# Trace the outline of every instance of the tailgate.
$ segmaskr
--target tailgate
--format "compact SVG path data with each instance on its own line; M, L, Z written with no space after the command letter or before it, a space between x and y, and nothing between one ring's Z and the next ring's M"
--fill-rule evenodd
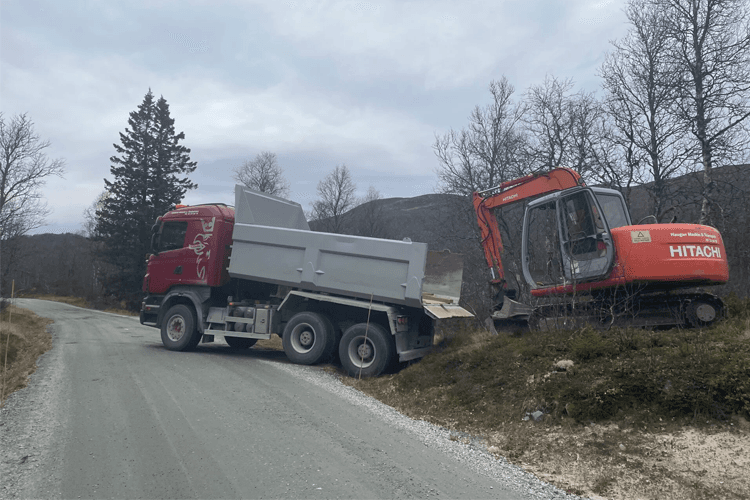
M445 250L441 252L429 251L427 255L422 291L422 302L425 312L434 319L441 319L459 317L473 317L472 313L459 306L459 302L462 282L463 264L463 256Z

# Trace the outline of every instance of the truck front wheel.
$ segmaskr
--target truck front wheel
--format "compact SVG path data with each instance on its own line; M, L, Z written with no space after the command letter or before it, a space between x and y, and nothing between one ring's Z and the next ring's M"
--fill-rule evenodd
M285 326L282 336L282 345L287 356L293 363L310 365L329 360L334 353L336 335L331 321L324 315L313 312L300 312L293 316Z
M345 330L339 346L339 354L342 365L351 377L361 376L368 377L374 377L380 375L385 369L389 367L395 356L395 345L393 337L381 325L375 324L358 323Z
M178 304L171 307L166 314L161 327L161 336L163 344L168 350L179 351L186 351L194 349L199 342L201 337L195 326L195 318L191 309L187 306L183 304Z

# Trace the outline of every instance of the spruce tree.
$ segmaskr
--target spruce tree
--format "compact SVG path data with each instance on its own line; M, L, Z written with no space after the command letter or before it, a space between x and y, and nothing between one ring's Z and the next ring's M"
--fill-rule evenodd
M174 208L182 199L187 191L198 187L185 176L195 170L197 164L189 159L190 149L180 144L184 137L184 132L176 133L166 100L162 96L155 102L150 88L139 108L131 113L124 133L120 133L120 144L113 144L117 155L110 157L113 181L104 179L107 195L96 214L96 237L102 241L102 259L109 264L110 271L105 285L107 293L119 300L124 300L130 309L137 307L142 297L141 285L146 267L145 257L150 247L151 228L157 217Z

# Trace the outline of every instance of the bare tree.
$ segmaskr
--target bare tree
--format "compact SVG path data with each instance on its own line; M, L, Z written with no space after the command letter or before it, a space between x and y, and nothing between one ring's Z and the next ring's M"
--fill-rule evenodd
M476 106L470 115L468 127L459 131L451 131L443 136L437 136L433 148L439 162L437 172L443 192L469 196L474 191L490 188L503 182L523 175L524 169L520 159L522 149L523 139L518 123L523 115L523 107L514 103L512 99L514 88L504 76L501 80L490 82L489 89L493 101L485 107Z
M83 214L84 219L83 228L83 235L89 238L91 238L95 236L97 224L97 220L96 213L102 209L104 201L109 197L109 191L103 190L96 198L89 207L85 208Z
M532 85L527 91L525 96L528 107L525 122L529 137L527 142L526 153L533 170L547 170L561 166L565 166L566 157L572 144L573 126L572 112L570 102L574 85L572 79L559 80L555 77L548 75L542 85Z
M678 96L676 114L689 128L698 143L699 161L703 167L703 187L700 223L712 223L711 207L715 189L712 175L713 163L734 161L747 147L749 142L747 132L741 128L750 116L750 6L746 0L650 0L662 17L662 29L666 32L670 48L669 59L679 77L673 81Z
M355 195L356 187L346 166L342 164L337 167L318 183L317 191L320 198L313 203L311 217L319 223L324 232L343 233L345 221L347 212L356 206L357 202Z
M604 103L605 109L611 119L611 132L605 139L606 148L617 150L622 169L620 173L628 182L651 183L649 191L653 203L651 213L659 220L672 208L672 204L667 198L667 180L677 174L686 165L688 145L685 140L685 125L674 117L674 89L671 84L676 77L674 66L668 64L668 37L662 26L659 12L649 0L631 0L625 10L631 28L623 40L611 42L615 50L607 55L599 73L603 80L603 86L607 93Z
M610 188L620 190L630 206L630 197L634 183L639 179L638 172L641 167L641 154L629 140L625 139L607 108L605 103L596 128L596 139L593 146L593 154L595 158L595 167L589 174L589 178L594 182ZM631 129L634 122L630 121Z
M50 146L50 141L44 141L35 133L33 123L24 113L13 117L6 123L4 116L0 112L0 241L7 238L21 235L43 224L44 218L48 212L41 198L40 188L44 185L46 177L53 175L61 176L64 171L64 161L61 159L49 160L44 150ZM0 291L3 283L0 277Z
M591 175L597 168L597 155L596 150L601 138L601 132L600 128L603 111L601 104L593 92L579 91L570 102L572 130L571 139L572 146L569 150L567 162L563 165L573 169L580 173Z
M574 82L570 79L560 80L553 76L547 76L542 84L531 86L526 93L526 112L524 116L527 137L525 153L529 167L535 171L552 169L561 166L573 168L583 175L593 170L596 157L594 149L598 120L601 114L601 108L593 93L581 91L573 94Z
M235 174L234 179L249 188L262 192L286 198L289 194L289 185L284 177L282 168L278 165L276 154L264 151L260 153L252 160L247 160L234 170Z
M473 192L487 189L529 173L524 157L525 137L522 122L526 106L513 100L514 88L504 76L501 80L490 82L489 89L492 99L485 107L475 106L469 118L469 126L459 131L451 131L442 137L437 136L433 148L439 162L438 173L442 192L463 195L448 200L450 217L439 225L440 239L462 253L466 259L464 275L464 299L476 305L477 309L484 309L489 302L489 288L485 280L483 257L480 241L481 237L471 197ZM498 211L496 215L503 235L504 251L508 262L516 262L515 255L520 243L516 212ZM515 276L515 269L511 265L509 276Z

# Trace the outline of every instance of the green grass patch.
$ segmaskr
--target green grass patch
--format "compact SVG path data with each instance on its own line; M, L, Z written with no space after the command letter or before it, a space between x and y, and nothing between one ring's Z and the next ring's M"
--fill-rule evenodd
M504 423L517 422L530 413L541 410L551 422L643 424L655 421L726 421L734 415L750 418L750 301L729 298L730 318L709 329L673 330L619 329L604 331L588 328L572 331L530 332L520 336L492 335L482 331L464 329L443 342L434 353L384 380L356 382L364 389L381 392L397 405L408 399L415 401L410 412L418 415L421 408L429 408L432 415L442 422L453 422L460 415L470 415L469 422L485 429L499 428Z

